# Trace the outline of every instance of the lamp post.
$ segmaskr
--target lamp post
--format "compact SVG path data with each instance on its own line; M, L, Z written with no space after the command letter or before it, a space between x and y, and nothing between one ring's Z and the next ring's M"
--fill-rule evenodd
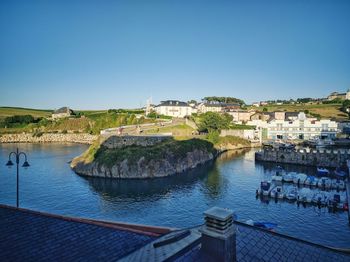
M9 159L7 163L6 162L6 166L10 167L14 165L14 164L11 160L11 156L14 155L16 159L16 173L17 177L16 190L16 206L18 209L19 205L19 167L20 157L22 154L25 158L25 160L22 166L26 168L30 166L27 160L27 155L23 152L19 152L18 147L17 150L15 152L11 152L9 155Z

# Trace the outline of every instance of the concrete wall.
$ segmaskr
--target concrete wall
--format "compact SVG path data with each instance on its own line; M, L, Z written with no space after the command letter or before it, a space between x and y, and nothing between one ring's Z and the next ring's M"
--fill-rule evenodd
M229 129L227 130L221 130L220 136L224 137L225 136L233 136L240 137L246 139L254 139L255 135L255 130L251 130L247 129L248 130L234 129Z
M288 150L268 149L264 149L263 151L257 152L255 156L256 160L261 161L265 161L279 163L284 163L304 165L311 166L316 166L337 167L341 165L345 164L350 157L350 151L346 150L304 150Z

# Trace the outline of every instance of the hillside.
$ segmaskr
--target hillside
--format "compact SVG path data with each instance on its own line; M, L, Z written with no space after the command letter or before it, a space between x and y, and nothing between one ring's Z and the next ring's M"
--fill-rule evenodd
M284 104L282 105L272 105L262 106L258 108L254 107L250 107L250 109L257 109L262 111L265 107L269 112L278 111L286 111L290 112L303 111L308 110L310 115L312 116L319 117L322 119L332 119L340 121L348 119L347 115L343 112L340 111L341 104Z
M48 117L52 115L53 110L32 109L27 108L11 107L0 107L0 120L10 116L19 115L31 115L34 117Z

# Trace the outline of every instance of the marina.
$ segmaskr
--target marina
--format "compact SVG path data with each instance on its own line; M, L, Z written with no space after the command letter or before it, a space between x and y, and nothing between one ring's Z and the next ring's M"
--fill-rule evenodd
M285 172L279 165L275 169L275 174L271 176L271 181L265 180L260 183L260 187L256 191L256 197L267 197L277 200L285 199L293 202L316 205L320 208L323 207L327 207L333 211L342 210L348 211L349 205L346 189L347 178L342 176L336 175L340 172L331 175L328 169L324 168L317 168L316 175L307 175L303 173L291 172Z
M96 178L85 178L77 176L70 168L68 163L72 158L86 150L87 146L74 144L21 144L17 145L3 144L0 147L0 157L3 162L7 162L7 153L17 146L28 154L31 166L27 169L21 169L20 184L20 203L21 207L50 213L84 218L126 222L131 223L179 228L184 228L198 225L203 223L203 211L213 206L217 206L232 209L240 222L245 223L250 219L256 223L268 222L277 225L273 231L302 239L329 246L346 248L350 246L350 231L347 211L338 209L335 213L326 207L320 208L316 205L283 199L275 199L270 197L256 198L255 192L261 181L269 181L276 172L276 163L254 162L255 150L239 150L227 152L219 156L215 162L204 165L190 172L175 176L159 179L135 180L116 180ZM16 205L16 178L14 169L9 169L4 165L0 165L0 172L2 179L0 186L0 197L4 205ZM317 167L311 167L281 164L283 174L295 172L317 177ZM282 187L293 186L293 182L287 183L283 182ZM339 190L342 194L347 191ZM334 173L333 169L329 170Z

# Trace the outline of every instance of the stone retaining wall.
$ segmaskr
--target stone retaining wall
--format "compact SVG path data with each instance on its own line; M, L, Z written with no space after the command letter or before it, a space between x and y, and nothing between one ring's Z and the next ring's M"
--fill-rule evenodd
M308 150L304 149L300 150L290 150L268 149L264 149L261 151L255 153L255 159L259 161L264 161L280 163L298 164L301 165L314 166L337 167L345 164L350 157L350 150Z
M0 143L40 143L63 142L77 143L88 144L92 144L98 137L99 136L87 134L44 134L38 137L34 137L33 134L5 134L0 136Z

